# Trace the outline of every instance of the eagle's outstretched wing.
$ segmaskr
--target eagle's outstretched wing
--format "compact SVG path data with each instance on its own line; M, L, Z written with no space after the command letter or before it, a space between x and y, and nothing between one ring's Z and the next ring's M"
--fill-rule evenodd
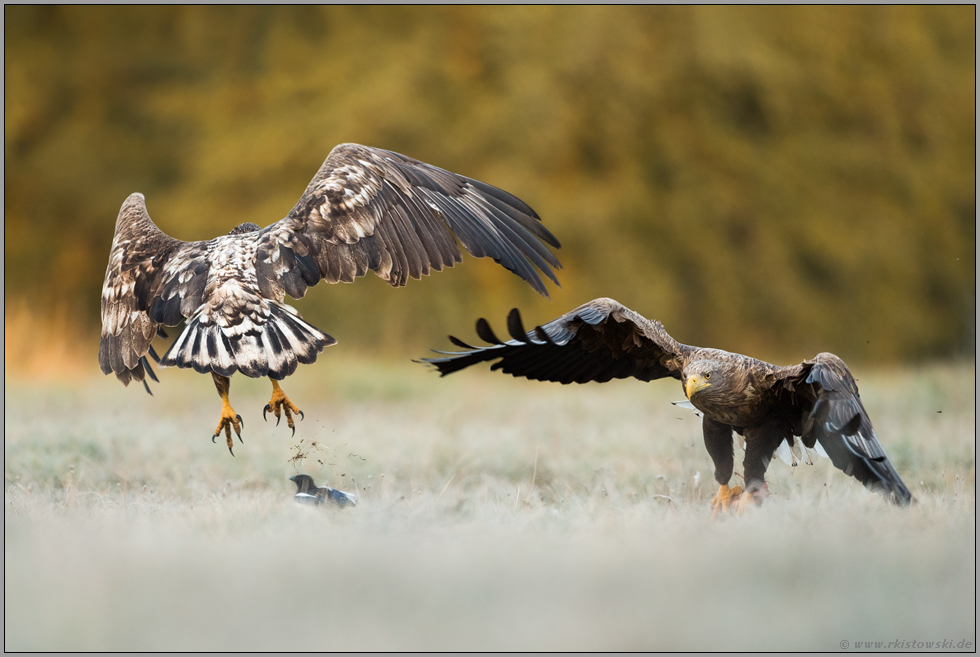
M529 206L505 191L393 152L354 144L342 144L333 149L288 217L263 229L258 245L256 272L263 296L280 301L285 293L294 298L303 298L308 287L320 281L349 282L371 270L394 286L404 285L409 277L416 279L462 260L455 238L475 257L488 256L523 279L544 297L549 295L535 267L557 284L553 270L561 265L546 245L558 248L559 243Z
M882 488L896 503L907 504L912 500L912 495L890 462L879 440L860 398L856 382L846 365L839 357L830 353L823 353L796 366L784 368L776 375L776 388L780 389L780 398L803 412L805 419L802 429L802 441L808 447L813 448L818 441L837 468L856 478L870 488Z
M208 267L206 260L207 242L184 242L168 236L155 225L148 215L143 194L133 193L123 203L118 216L101 298L102 328L99 355L100 368L104 374L114 373L126 386L133 379L145 383L146 374L156 380L146 358L147 353L159 361L150 343L160 331L160 325L175 326L188 317L201 305Z
M443 358L421 359L445 375L479 362L501 359L490 368L534 380L568 383L603 382L616 378L635 378L646 381L667 377L680 379L685 358L693 349L677 342L669 336L659 322L647 319L611 299L601 298L585 304L560 317L529 332L525 332L517 309L512 310L508 318L508 331L513 339L503 342L495 336L484 318L478 321L476 327L478 335L491 346L474 347L450 336L452 343L467 350L462 352L436 352L448 354Z

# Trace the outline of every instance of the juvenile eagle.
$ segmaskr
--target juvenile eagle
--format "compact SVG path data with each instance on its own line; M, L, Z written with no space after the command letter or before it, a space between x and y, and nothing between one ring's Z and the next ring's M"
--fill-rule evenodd
M516 308L508 316L509 341L499 341L483 318L476 323L477 334L491 346L475 347L450 336L452 343L468 351L443 353L448 357L422 360L436 367L443 376L480 362L501 359L490 368L534 380L582 383L632 377L645 382L668 377L680 380L687 400L703 414L702 425L705 445L714 463L719 490L712 502L714 511L727 510L732 499L741 494L740 504L752 499L759 501L767 490L764 475L775 451L793 447L798 436L807 449L825 452L836 467L899 504L908 504L913 498L886 455L860 399L856 383L844 362L832 353L822 353L795 366L781 367L738 354L683 345L672 339L658 321L647 319L611 299L599 298L527 333ZM744 438L744 489L728 486L734 467L733 431Z
M334 148L287 217L264 228L247 222L210 241L184 242L166 235L149 219L142 194L134 193L124 201L118 216L101 298L102 327L99 358L102 373L113 373L123 382L157 380L146 357L151 356L163 367L174 366L211 374L222 401L222 414L212 439L224 430L229 451L233 450L232 427L241 441L242 422L229 403L230 376L237 371L249 377L270 377L273 393L263 412L283 413L295 434L293 414L303 414L285 395L278 382L294 373L299 363L313 363L320 352L337 340L309 324L283 302L285 294L298 300L317 282L352 282L370 270L395 287L463 260L456 238L471 255L491 258L529 283L540 295L549 296L535 266L557 285L553 270L561 265L546 245L559 248L559 243L528 205L505 191L393 152L354 144L343 144ZM186 327L161 359L150 345L163 326L176 326L186 320Z

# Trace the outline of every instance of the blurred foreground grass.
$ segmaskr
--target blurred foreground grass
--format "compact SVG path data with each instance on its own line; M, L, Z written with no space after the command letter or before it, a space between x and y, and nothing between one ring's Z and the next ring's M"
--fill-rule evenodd
M792 470L777 460L769 469L771 500L743 517L712 521L707 503L715 488L697 417L668 404L683 395L677 382L628 382L572 387L525 382L474 370L442 380L415 364L389 365L329 353L288 380L284 388L306 413L295 434L260 419L268 382L233 378L232 402L245 421L244 444L236 443L236 459L208 439L221 409L209 377L166 369L152 396L103 378L68 384L5 385L5 650L784 650L836 650L842 641L975 640L975 364L857 372L866 405L890 456L920 503L897 510L824 462ZM360 503L354 510L314 509L294 505L289 475L311 473L318 483L358 492Z

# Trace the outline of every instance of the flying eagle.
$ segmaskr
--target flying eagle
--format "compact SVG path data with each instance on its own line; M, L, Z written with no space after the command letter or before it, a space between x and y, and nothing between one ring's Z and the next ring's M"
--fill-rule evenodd
M547 290L535 267L557 285L553 270L561 265L546 245L559 248L559 241L543 226L533 208L503 190L390 151L344 143L334 148L287 217L264 228L247 222L210 241L184 242L166 235L150 220L142 194L134 193L124 201L118 216L101 298L102 325L99 360L102 373L113 373L123 382L157 380L146 357L147 353L163 367L174 366L211 374L222 401L221 418L211 440L224 430L228 447L232 451L232 427L241 441L242 422L229 403L230 378L236 371L250 377L270 377L273 395L262 412L284 413L295 434L293 414L304 415L286 396L278 382L294 373L299 363L313 363L320 352L337 340L303 320L295 310L283 303L285 294L297 300L319 282L352 282L370 270L395 287L463 260L456 239L472 256L490 257L547 297ZM161 359L150 344L165 326L176 326L186 320L186 327Z
M450 336L451 341L466 352L439 352L448 356L422 360L436 367L443 376L480 362L497 360L490 368L533 380L580 383L633 377L645 382L668 377L680 380L688 403L703 415L702 426L705 444L714 464L719 489L712 501L714 512L728 509L732 500L759 502L766 491L765 473L773 454L792 448L804 461L814 452L827 454L836 467L902 506L913 498L887 457L860 399L856 383L845 363L832 353L822 353L795 366L780 367L739 354L684 345L675 341L658 321L647 319L610 298L599 298L527 333L516 308L510 312L507 325L512 340L499 341L484 318L476 322L477 335L491 345L477 348ZM733 431L745 440L744 474L745 488L728 486L733 470Z

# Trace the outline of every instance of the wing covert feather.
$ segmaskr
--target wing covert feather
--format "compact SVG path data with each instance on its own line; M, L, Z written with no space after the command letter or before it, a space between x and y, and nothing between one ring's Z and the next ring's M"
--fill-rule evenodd
M330 282L350 282L370 270L395 287L463 260L456 240L475 257L490 257L529 283L540 295L549 296L538 271L557 284L553 269L561 268L558 260L548 247L560 248L558 241L541 223L537 214L526 204L503 190L390 151L344 143L334 148L287 217L263 230L256 263L262 293L279 301L284 293L298 299L322 278ZM301 261L312 266L302 271L296 265Z

